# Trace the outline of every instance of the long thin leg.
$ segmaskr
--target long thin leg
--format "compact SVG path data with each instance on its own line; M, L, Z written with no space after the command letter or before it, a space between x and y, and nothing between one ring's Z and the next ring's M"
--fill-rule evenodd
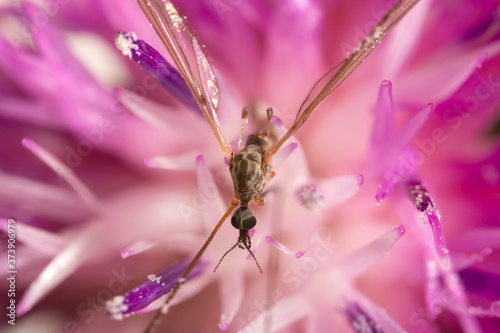
M159 323L162 315L167 313L170 302L176 294L185 280L196 264L206 249L211 242L223 223L227 218L233 211L239 203L239 199L235 198L232 202L230 206L224 215L215 227L210 235L204 244L189 265L172 290L164 304L160 309L158 309L154 316L146 328L144 333L151 333L156 327Z
M249 114L248 106L245 106L242 111L241 119L241 123L240 134L238 144L238 150L239 152L242 148L243 140L243 136L244 128L246 124L248 121L248 112Z
M269 149L270 141L270 135L271 119L273 115L273 110L270 106L266 111L267 119L266 128L267 126L267 144L266 151L270 150Z

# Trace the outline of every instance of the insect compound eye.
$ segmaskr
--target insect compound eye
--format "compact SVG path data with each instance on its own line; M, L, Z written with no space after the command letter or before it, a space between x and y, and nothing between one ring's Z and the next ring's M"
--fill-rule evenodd
M255 227L257 222L255 217L253 216L253 212L252 215L249 217L244 219L243 221L243 225L244 229L249 230Z
M252 211L246 207L241 207L236 210L231 219L231 223L234 228L242 230L249 230L255 227L255 226L257 222L255 217L254 216Z

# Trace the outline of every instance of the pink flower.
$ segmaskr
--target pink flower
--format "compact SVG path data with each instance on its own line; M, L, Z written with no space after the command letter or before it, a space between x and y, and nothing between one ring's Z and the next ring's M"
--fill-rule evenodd
M257 218L251 249L263 271L262 275L247 251L234 250L212 271L226 251L236 243L237 233L226 221L193 273L178 292L158 331L276 331L437 332L441 331L494 332L499 325L500 273L498 266L500 165L498 105L500 101L499 40L500 11L494 1L452 3L422 0L353 74L319 106L305 124L273 159L274 176L267 188L265 207L252 206ZM2 331L96 332L135 332L143 330L158 307L231 202L234 193L222 151L175 70L166 63L171 60L135 1L72 1L46 0L41 7L28 2L1 8L0 60L1 168L0 204L3 250L15 225L15 263L1 262L2 272L15 271L15 293L6 301L15 300L15 327L3 320ZM236 148L239 139L241 107L249 104L252 110L245 134L258 130L268 106L274 107L273 128L282 135L293 121L301 103L317 79L345 57L388 10L388 3L378 1L348 2L316 1L287 2L198 0L174 3L188 19L217 71L221 95L218 115L225 138ZM116 32L126 30L129 54L141 67L114 47Z

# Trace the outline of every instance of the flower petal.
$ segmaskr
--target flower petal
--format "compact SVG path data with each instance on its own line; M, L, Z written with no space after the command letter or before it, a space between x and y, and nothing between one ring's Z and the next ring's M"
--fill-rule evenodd
M272 237L270 236L266 236L265 239L266 243L270 244L271 245L280 251L287 255L291 255L298 259L302 257L314 244L311 244L307 249L298 251L294 251L290 250L285 246L277 241Z
M153 302L170 292L175 286L191 261L185 261L174 265L156 275L147 276L149 280L123 295L115 297L106 303L106 309L108 313L113 319L120 320L133 314L147 307ZM187 281L201 274L207 266L206 263L199 261L188 276L186 280Z
M150 249L155 246L158 242L156 241L151 241L141 240L137 242L120 251L120 256L121 254L122 259L124 259L137 254L141 253Z
M391 230L363 247L350 254L340 262L341 270L348 276L352 278L357 277L364 273L384 256L388 254L392 250L394 245L405 233L405 229L402 225L391 228Z
M382 145L394 135L395 131L395 113L392 95L392 83L385 79L380 86L377 101L375 114L375 118L372 131L372 147L375 148Z
M133 60L154 77L158 82L187 106L194 111L199 112L199 108L194 99L188 87L179 72L165 60L161 54L151 46L144 41L138 38L135 33L131 33L119 32L116 37L115 43L118 49L122 51L123 55L127 56Z
M18 315L22 315L27 312L46 295L60 284L66 278L71 274L82 264L101 250L101 247L96 246L96 235L102 234L99 225L90 225L74 240L47 265L37 278L33 281L20 300L17 310Z
M28 138L24 138L22 141L23 146L30 150L33 153L57 174L69 184L88 206L94 210L99 210L99 201L97 198L85 184L77 178L72 169L65 164L49 152L33 141Z
M32 248L42 253L53 257L61 251L67 244L68 240L61 236L43 229L28 225L16 219L15 227L16 229L16 239L19 240L27 246ZM7 233L7 219L0 219L0 229Z
M380 333L384 332L378 323L371 318L358 304L348 302L345 310L347 318L348 318L349 322L354 330L359 333Z
M271 308L261 313L254 319L248 323L243 321L247 325L237 331L239 332L244 333L258 333L266 331L274 332L278 331L299 320L300 319L311 315L311 309L308 301L301 294L297 294L285 297L276 302ZM271 324L270 328L268 318L272 318Z
M220 331L226 331L229 327L234 319L240 307L243 300L245 291L243 275L239 274L234 275L230 274L225 274L220 280L219 285L221 297L221 306L222 308L218 326L219 326Z

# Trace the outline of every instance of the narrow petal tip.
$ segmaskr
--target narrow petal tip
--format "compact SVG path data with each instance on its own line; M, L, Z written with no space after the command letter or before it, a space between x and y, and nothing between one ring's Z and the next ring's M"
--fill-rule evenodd
M118 32L115 38L115 44L117 48L121 51L123 55L128 57L128 58L132 59L132 53L133 49L135 51L139 50L139 46L137 44L138 39L135 33L134 32L130 33L126 33L121 31L119 32Z
M364 183L364 178L362 174L358 175L356 179L357 179L358 185L359 187L363 185Z
M404 226L402 225L398 225L400 226L396 226L392 229L399 231L398 232L401 236L405 234L406 231Z
M392 87L392 82L388 80L383 80L381 86L385 88L383 89L391 89Z
M199 155L197 156L196 157L196 165L199 166L206 166L206 163L203 155Z

